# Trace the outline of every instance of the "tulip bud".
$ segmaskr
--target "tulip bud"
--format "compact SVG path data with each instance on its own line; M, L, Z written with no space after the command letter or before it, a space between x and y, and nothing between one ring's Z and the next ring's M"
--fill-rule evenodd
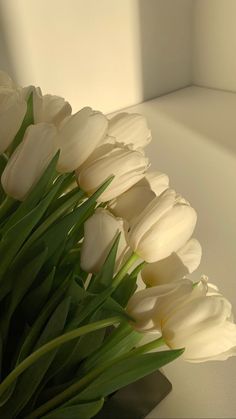
M46 122L54 124L57 126L59 126L63 120L71 114L72 109L69 103L65 101L65 99L61 97L53 95L47 94L43 96L41 90L38 86L37 88L33 87L33 103L34 121L35 123Z
M173 253L166 258L153 263L151 263L145 266L141 273L142 278L144 282L147 286L153 286L166 283L175 281L181 279L188 274L196 270L200 263L202 252L201 246L199 242L195 239L191 239L175 253Z
M123 258L127 245L125 240L123 220L116 218L105 209L97 209L93 215L84 223L84 239L81 250L81 266L84 271L92 273L97 273L101 269L118 233L121 232L121 235L118 247L117 256L117 265L119 265Z
M56 129L53 125L45 123L40 123L38 124L29 126L26 131L22 142L18 146L10 158L2 174L1 180L3 188L8 195L18 200L22 201L31 189L37 182L53 157L56 153L57 149L56 142Z
M102 144L95 148L95 149L90 155L87 159L80 167L77 171L77 175L78 174L91 163L108 153L114 150L115 146L113 143L109 142L104 142L103 140Z
M231 356L236 355L236 326L233 321L232 308L230 303L214 288L214 292L210 291L212 287L208 287L206 282L203 278L194 288L191 281L187 279L183 279L178 281L146 289L138 292L133 295L129 301L127 308L128 313L136 320L134 327L140 331L156 331L161 332L166 344L172 349L185 348L183 355L184 359L191 362L204 362L210 360L224 360Z
M130 224L134 222L136 217L138 216L155 197L160 195L164 190L168 188L169 180L168 176L162 173L158 172L147 172L143 178L137 183L124 193L120 195L109 204L109 208L115 216L121 217L127 220Z
M115 138L117 142L128 146L134 150L144 147L150 143L151 139L151 133L147 125L146 119L142 115L136 114L131 114L123 112L116 115L110 119L108 129L108 135Z
M86 160L106 135L108 122L106 117L102 113L93 111L90 107L85 107L74 115L68 118L62 125L59 130L58 141L58 145L61 150L58 165L58 170L61 172L70 172L80 167Z
M173 252L175 252L188 241L192 234L196 224L197 216L195 210L183 199L176 195L174 190L168 189L158 197L154 198L135 220L128 234L127 239L129 245L133 251L146 261L150 263L166 258Z
M124 192L136 183L143 177L148 165L148 159L141 153L137 151L132 151L126 148L122 148L116 147L108 153L86 165L79 174L78 179L79 186L90 195L110 176L114 175L115 177L108 187L99 198L99 201L108 201L114 198Z
M9 146L20 128L26 112L27 106L26 102L22 97L20 90L8 88L9 87L0 87L0 154L4 152ZM6 79L4 83L7 83Z
M140 184L144 186L149 186L150 188L155 194L157 196L161 195L161 193L165 191L169 186L169 177L164 173L156 171L148 171L145 176L139 183Z

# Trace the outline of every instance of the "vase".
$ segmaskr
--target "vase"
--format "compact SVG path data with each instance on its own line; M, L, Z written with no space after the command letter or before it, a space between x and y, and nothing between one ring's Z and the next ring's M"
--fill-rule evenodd
M161 371L157 371L131 384L114 393L105 403L103 408L95 417L95 419L144 419L171 390L172 386L170 382Z

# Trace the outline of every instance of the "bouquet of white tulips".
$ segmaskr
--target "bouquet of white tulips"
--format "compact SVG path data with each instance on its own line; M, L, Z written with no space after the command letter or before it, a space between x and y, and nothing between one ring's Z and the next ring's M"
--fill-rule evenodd
M188 277L199 265L201 257L201 245L192 237L197 219L196 212L186 200L169 187L168 175L149 171L149 162L143 150L152 138L144 118L136 114L121 113L110 119L87 106L73 115L69 103L57 96L43 95L40 89L33 86L21 89L4 72L0 73L0 352L0 417L5 419L20 418L90 418L96 415L111 394L123 387L151 373L180 356L191 362L225 359L236 354L236 326L233 321L231 305L205 277L194 283ZM144 285L137 291L137 276ZM143 340L146 334L156 337Z

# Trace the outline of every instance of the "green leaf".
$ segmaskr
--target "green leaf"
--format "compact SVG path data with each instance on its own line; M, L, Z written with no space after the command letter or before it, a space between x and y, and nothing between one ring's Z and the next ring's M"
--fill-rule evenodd
M101 399L85 403L77 404L73 405L69 407L61 408L54 410L50 413L44 416L42 416L42 419L89 419L96 415L101 409L102 408L104 403L104 399L101 398Z
M59 374L56 379L57 383L68 381L71 377L73 379L75 375L75 371L78 367L79 363L85 358L98 349L102 343L105 333L105 329L100 329L79 338L75 341L69 342L62 347L59 351L50 369L51 377ZM89 323L100 320L101 318L101 314L97 312L90 317ZM72 371L72 377L69 376Z
M0 330L0 378L2 374L1 367L2 369L3 354L3 344L1 332Z
M89 291L94 292L98 292L111 285L114 272L115 265L117 252L118 247L120 238L120 233L119 233L115 240L109 253L100 271L94 278L89 287Z
M54 350L46 354L27 369L18 380L13 394L5 408L7 413L12 415L13 417L18 415L34 394L40 384L56 354L57 350ZM70 298L63 300L52 315L41 335L34 349L36 350L53 339L62 334L70 306Z
M11 197L7 195L6 195L4 200L3 201L0 205L0 226L1 230L4 224L12 215L17 208L20 202ZM0 241L2 238L2 232L0 229Z
M10 321L13 314L20 302L31 286L34 280L38 274L44 263L47 255L47 249L43 248L38 250L38 255L22 268L21 272L14 278L14 286L10 298L9 304L5 313L1 321L1 328L3 335L4 341L7 333Z
M104 290L104 291L99 294L91 295L93 294L88 294L84 299L78 309L78 314L74 317L76 317L74 321L70 324L70 329L72 329L88 321L92 314L93 314L102 307L110 295L111 295L112 289L111 287Z
M65 176L64 180L60 188L57 193L55 201L51 203L51 204L49 207L46 215L48 215L52 212L57 209L57 204L60 199L64 193L67 195L69 193L68 188L74 182L76 183L75 177L75 173L73 172L71 173L66 173ZM77 189L79 188L78 186Z
M63 405L65 406L70 406L80 401L93 400L101 397L105 397L112 393L129 384L138 380L147 375L148 375L162 367L168 363L173 361L183 353L182 349L178 350L174 350L151 353L139 355L132 355L132 351L129 357L124 357L124 359L116 360L109 369L108 367L80 393Z
M12 284L12 279L7 276L3 278L3 279L0 283L0 298L1 304L4 299L8 294L11 290Z
M60 186L60 179L58 181L42 201L22 219L19 221L4 234L0 243L0 252L1 256L0 267L0 282L2 279L4 274L8 268L12 260L16 255L27 238L31 232L43 215L47 208L50 203L53 199L58 187ZM11 268L12 270L16 265L25 250L30 247L28 240L22 249L22 251L17 256Z
M74 179L74 173L69 173L71 174L67 174L65 179L62 184L61 187L58 192L58 195L55 200L49 207L47 211L46 216L48 216L55 211L60 207L62 203L63 203L77 191L80 190L79 186L74 187L74 188L69 191L64 191L65 186L67 183L71 183L72 179L72 176Z
M121 319L123 317L124 320L133 320L133 319L126 311L122 306L111 297L109 298L108 298L103 307L104 317L108 317L108 316L116 314L120 316Z
M88 324L61 335L51 340L42 346L41 346L23 361L13 370L7 375L0 385L0 394L3 395L10 385L12 385L16 379L37 362L41 358L54 350L58 349L62 345L68 342L86 334L94 331L100 329L119 323L120 320L118 316L106 319Z
M73 317L69 323L66 328L66 332L74 329L83 324L87 324L91 322L94 317L94 314L101 308L108 297L111 293L111 289L106 290L102 293L97 295L89 295L86 291L82 289L77 285L76 287L78 291L80 289L78 296L80 300L78 300L79 304L77 309L74 313ZM55 375L55 372L59 372L63 368L67 367L67 371L72 362L74 364L75 357L80 359L80 356L76 354L78 350L80 339L77 339L77 341L69 342L62 347L58 353L56 358L54 362L51 367L51 376Z
M10 314L12 314L20 302L31 286L42 267L46 259L47 255L47 248L40 249L39 247L37 256L30 260L28 264L22 268L21 272L17 276L14 281L14 285L11 296L9 311Z
M73 191L73 194L68 194L62 197L65 198L60 203L55 211L48 216L41 224L32 236L31 238L31 242L35 241L37 239L56 221L63 215L73 208L84 193L84 192L79 189L75 190L77 191ZM57 200L60 201L60 199Z
M21 126L14 139L12 143L9 148L9 153L12 154L16 148L21 142L22 141L26 130L28 126L34 124L34 120L33 103L33 92L31 92L27 101L27 108L25 116L22 122Z
M55 222L39 239L43 241L48 249L48 258L50 258L56 251L62 242L64 244L67 237L71 229L76 225L77 227L82 225L87 217L90 209L96 202L96 200L102 193L111 182L112 178L109 178L89 199L77 208L72 212ZM34 234L30 237L29 243L31 244L38 238L38 234L37 229Z
M8 159L6 155L4 154L0 154L0 178L1 180L1 176L6 166ZM0 182L0 205L3 202L6 196L5 192L2 186L1 181Z
M5 224L2 230L2 234L7 233L5 232L31 211L38 203L45 193L48 186L52 181L55 176L56 172L56 166L58 161L59 155L58 151L49 164L45 171L31 191L26 198L20 205L14 213L10 218Z
M32 352L38 338L45 324L56 308L60 302L62 298L64 298L66 291L70 283L70 279L69 277L64 280L61 286L57 289L45 306L44 309L39 316L31 328L22 345L15 366L19 365L28 355ZM14 382L0 399L0 406L4 405L9 398L13 392L17 381Z
M144 334L134 331L128 322L123 322L116 328L112 328L110 333L103 343L103 345L95 352L91 354L83 364L81 368L81 372L85 373L103 362L107 361L119 356L123 353L125 353L132 349L142 338Z
M35 288L29 292L22 303L22 308L26 318L29 324L32 324L45 304L49 296L52 286L56 268L54 267L51 271L41 283Z
M88 293L77 285L76 287L77 291L80 290L78 296L78 308L75 312L71 321L67 327L66 331L72 330L82 324L89 323L104 318L118 314L121 319L123 316L126 321L128 316L123 308L109 297L112 291L111 287L106 289L101 293L97 295L88 294ZM63 347L58 353L52 366L52 374L54 375L56 371L64 370L63 377L83 359L100 346L102 339L103 341L104 332L98 330L92 334L80 338L76 343L70 342ZM136 332L132 333L136 335Z
M71 281L71 277L67 277L58 289L54 293L49 300L45 306L44 309L36 320L29 332L23 344L18 358L16 364L16 366L28 356L32 352L39 335L44 325L53 312L56 308L60 302L65 296L66 292Z
M79 285L83 288L84 288L84 284L86 280L89 275L87 272L82 271L81 267L80 266L80 254L81 250L80 247L76 247L78 248L72 248L69 252L64 255L60 263L61 267L70 267L70 268L72 272L73 270L75 283L78 282Z
M137 288L137 283L136 285L137 279L137 275L132 275L126 274L125 276L112 295L113 299L119 303L122 307L126 307L127 304L129 300L136 290Z

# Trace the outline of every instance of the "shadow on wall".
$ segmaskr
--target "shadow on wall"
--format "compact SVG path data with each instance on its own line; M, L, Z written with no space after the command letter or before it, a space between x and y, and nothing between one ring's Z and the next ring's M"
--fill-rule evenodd
M193 41L192 37L193 33L192 29L193 15L193 0L180 0L176 1L170 0L139 0L140 39L142 78L143 100L151 99L169 92L174 91L192 84L192 47Z
M1 4L0 7L0 69L7 72L14 80L16 75L16 74L11 57L11 52L7 40L5 28L6 23L3 17L3 14L1 8Z
M53 89L59 94L71 96L71 102L83 104L89 103L97 108L117 109L159 96L190 85L192 78L192 10L193 0L100 0L99 5L97 0L71 0L71 7L67 8L65 0L51 0L49 8L47 0L39 2L13 0L15 1L0 0L0 22L1 26L0 65L20 84L25 84L35 77L45 90ZM82 91L78 100L74 88L79 73L78 89ZM33 72L29 67L29 61L38 70ZM26 83L22 81L26 74L30 76ZM89 83L89 93L84 86ZM50 52L54 45L54 55ZM19 56L21 57L20 65L17 61ZM18 53L23 47L23 54ZM10 47L6 36L9 36ZM52 71L48 74L48 66ZM77 42L76 38L83 41ZM69 64L75 62L74 66Z

